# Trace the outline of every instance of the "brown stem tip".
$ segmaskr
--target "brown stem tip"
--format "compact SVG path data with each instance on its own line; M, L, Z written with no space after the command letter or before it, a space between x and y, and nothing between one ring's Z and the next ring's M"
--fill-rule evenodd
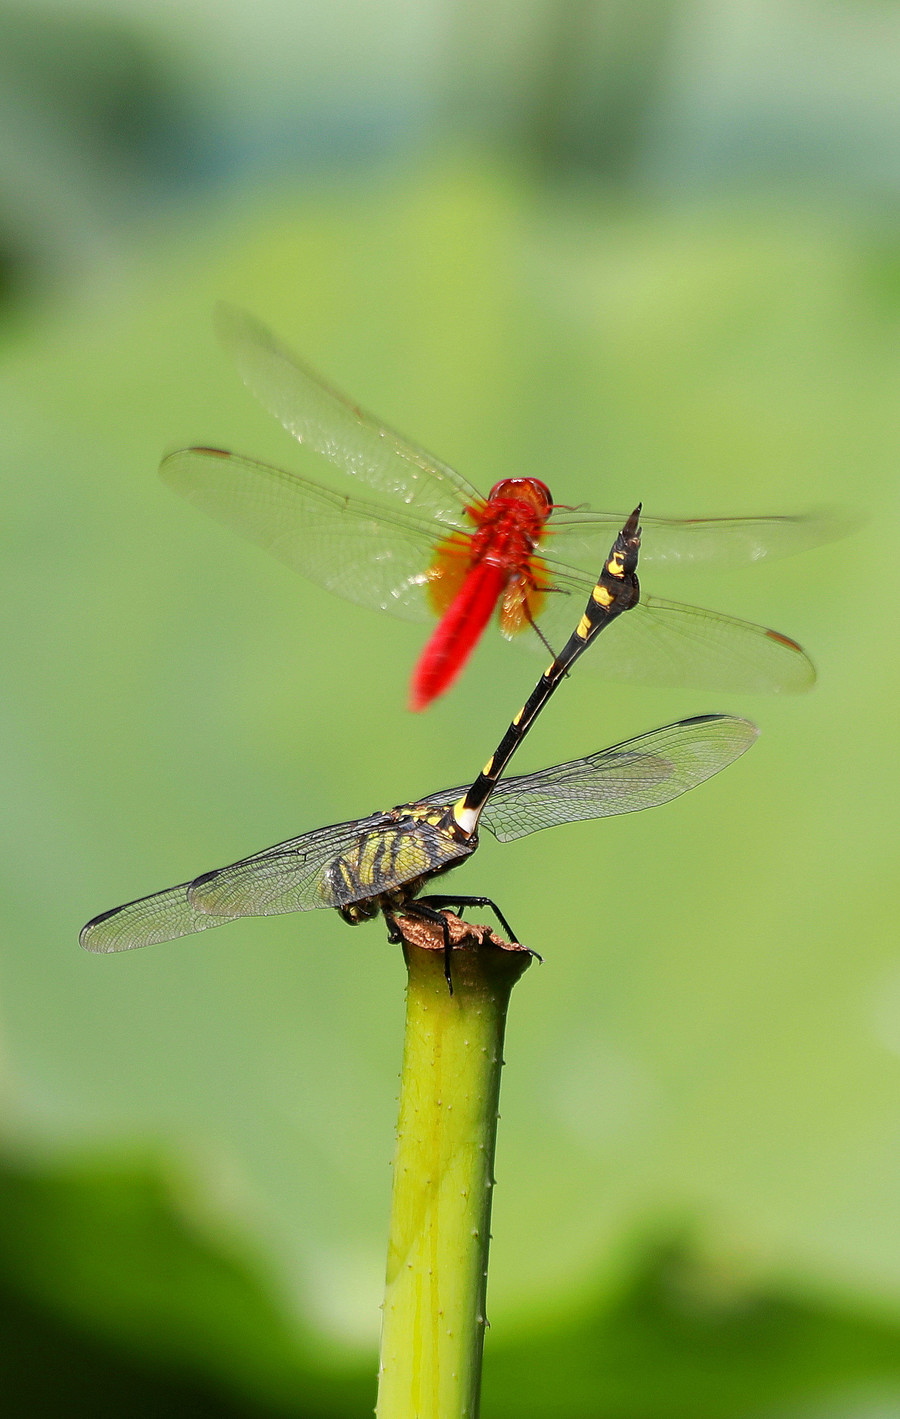
M451 944L453 950L491 946L503 951L524 953L530 956L537 954L521 944L510 942L499 936L486 925L466 922L450 910L443 910L440 914L446 921ZM397 931L403 942L426 950L441 951L445 948L443 932L436 922L410 914L397 916L395 920Z

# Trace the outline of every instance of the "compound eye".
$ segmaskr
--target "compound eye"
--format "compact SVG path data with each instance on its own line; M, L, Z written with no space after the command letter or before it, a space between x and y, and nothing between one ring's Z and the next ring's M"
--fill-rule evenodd
M508 478L500 481L494 485L489 494L489 500L510 497L528 500L536 507L540 504L544 504L544 511L549 512L553 506L553 500L549 489L541 480L534 478Z
M547 512L551 511L554 505L553 496L548 486L542 481L538 479L525 479L529 484L536 501L539 498L545 502Z

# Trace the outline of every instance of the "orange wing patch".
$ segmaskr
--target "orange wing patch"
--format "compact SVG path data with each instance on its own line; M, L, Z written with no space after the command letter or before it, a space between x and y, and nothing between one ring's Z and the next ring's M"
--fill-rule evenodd
M530 556L524 572L510 580L500 599L499 623L502 634L509 639L518 634L540 616L546 601L546 590L551 584L551 579L541 558Z
M465 534L453 533L437 547L434 559L426 574L428 579L427 594L429 605L436 616L442 617L448 609L461 589L472 564L472 547L471 538Z

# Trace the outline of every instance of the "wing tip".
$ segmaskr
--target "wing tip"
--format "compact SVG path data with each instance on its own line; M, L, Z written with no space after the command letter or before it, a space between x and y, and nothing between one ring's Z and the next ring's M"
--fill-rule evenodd
M783 633L770 628L765 628L765 634L768 639L791 654L791 663L793 671L793 679L789 682L785 679L784 683L777 687L793 693L801 693L810 690L817 681L816 667L804 649L797 641Z
M99 914L87 922L79 933L79 945L84 949L96 954L104 954L112 952L115 948L112 944L103 945L100 941L93 939L93 935L99 927L117 915L121 911L121 907L117 907Z
M285 352L270 328L244 308L227 301L220 300L215 303L213 310L213 324L216 336L221 346L233 357L238 357L239 372L244 376L239 357L242 351L248 347L257 346L283 356Z
M737 753L741 754L750 748L759 736L761 731L758 725L745 717L719 713L708 713L689 717L665 728L670 729L716 724L720 724L736 737L740 736L745 741Z
M220 876L222 869L214 869L204 873L193 879L188 885L186 891L186 899L191 907L202 912L207 912L208 908L198 900L199 895L206 886ZM208 913L213 915L216 913Z
M214 302L213 309L213 324L216 335L222 340L226 340L242 325L249 321L255 323L254 319L241 307L232 302L223 299L219 299Z
M159 464L159 472L165 478L167 470L189 455L200 455L228 460L234 457L232 451L213 446L197 445L191 445L172 450L164 455Z

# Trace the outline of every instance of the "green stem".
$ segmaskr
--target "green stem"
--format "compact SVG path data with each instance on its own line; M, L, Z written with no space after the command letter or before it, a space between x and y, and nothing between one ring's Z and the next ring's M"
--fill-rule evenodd
M453 995L448 992L442 952L405 943L409 976L406 1026L384 1308L377 1417L390 1419L478 1419L493 1171L503 1037L510 990L530 961L530 954L481 944L452 952Z

